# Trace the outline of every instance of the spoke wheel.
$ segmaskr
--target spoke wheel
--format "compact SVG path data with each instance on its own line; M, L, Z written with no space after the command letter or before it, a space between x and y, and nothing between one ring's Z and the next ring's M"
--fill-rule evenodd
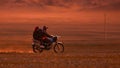
M42 49L37 45L32 45L33 47L33 52L36 53L40 53L44 50Z
M57 53L63 53L64 51L64 45L60 43L57 43L54 47L54 52Z

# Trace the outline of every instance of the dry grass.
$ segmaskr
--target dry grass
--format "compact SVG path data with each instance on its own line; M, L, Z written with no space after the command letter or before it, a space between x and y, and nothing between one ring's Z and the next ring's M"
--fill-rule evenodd
M107 46L74 46L70 45L72 46L66 46L65 52L62 54L55 54L52 50L48 51L44 51L44 52L40 54L30 53L20 53L18 52L14 53L16 52L4 53L0 53L0 68L119 68L120 66L120 49L119 51L120 46L109 46L111 47Z

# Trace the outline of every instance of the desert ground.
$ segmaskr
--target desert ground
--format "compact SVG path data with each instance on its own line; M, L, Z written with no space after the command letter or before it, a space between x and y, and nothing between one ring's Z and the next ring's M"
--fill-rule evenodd
M26 53L22 53L18 51L19 52L10 52L6 53L2 52L0 54L0 68L119 68L120 66L120 48L119 44L118 46L101 45L103 46L97 45L93 45L89 46L85 45L77 45L79 46L71 45L65 45L65 52L61 54L57 54L52 50L48 51L44 51L44 52L40 54L38 52L37 54L30 52Z

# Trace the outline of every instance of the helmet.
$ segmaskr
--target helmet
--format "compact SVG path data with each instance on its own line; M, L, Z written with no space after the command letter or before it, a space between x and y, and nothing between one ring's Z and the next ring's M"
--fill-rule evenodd
M47 30L49 28L47 26L43 26L43 30Z
M36 32L39 28L37 25L35 28L35 30Z

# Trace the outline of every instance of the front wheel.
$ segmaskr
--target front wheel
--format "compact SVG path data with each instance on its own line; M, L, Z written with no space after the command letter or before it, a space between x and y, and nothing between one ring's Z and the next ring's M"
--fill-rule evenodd
M40 53L44 50L42 49L37 45L33 44L32 46L34 54L35 53Z
M54 48L54 52L57 53L63 53L64 51L64 45L62 43L58 43L56 44L55 44Z

